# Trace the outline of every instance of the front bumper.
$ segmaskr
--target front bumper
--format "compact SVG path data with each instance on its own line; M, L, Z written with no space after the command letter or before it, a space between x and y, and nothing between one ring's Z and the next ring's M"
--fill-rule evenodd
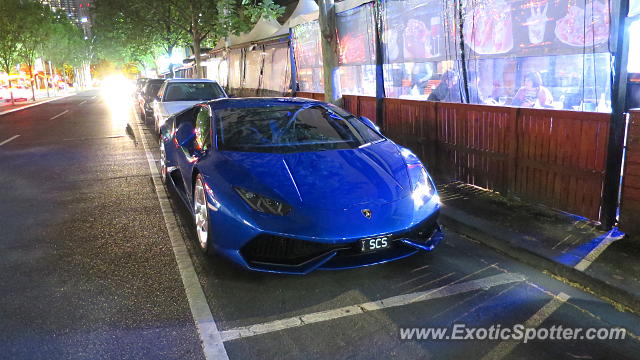
M260 235L248 242L240 251L236 261L240 261L242 265L252 270L280 273L297 274L306 274L318 269L324 270L347 269L373 265L401 259L412 255L420 251L431 251L443 240L444 236L437 222L437 212L419 224L407 230L384 235L390 239L390 246L382 250L364 253L360 251L360 239L345 243L337 244L322 243L268 235Z

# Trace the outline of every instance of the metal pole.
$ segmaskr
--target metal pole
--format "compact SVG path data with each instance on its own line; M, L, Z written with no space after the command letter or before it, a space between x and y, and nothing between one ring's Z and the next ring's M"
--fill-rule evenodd
M289 46L290 68L291 71L290 76L290 86L291 92L290 94L292 97L296 95L299 90L297 80L297 70L295 58L293 39L293 29L289 29Z
M629 9L629 0L620 0L616 10L616 2L611 2L613 19L618 20L612 24L612 35L614 48L612 52L614 57L613 66L613 83L611 93L612 109L605 171L602 198L601 218L602 228L611 229L616 223L619 201L624 138L626 123L626 116L625 112L626 102L628 46L628 36L626 20Z
M382 42L383 18L381 4L379 1L375 1L375 9L374 20L375 28L375 44L376 74L376 122L380 129L385 129L384 109L384 99L385 95L384 78L384 54L382 50Z

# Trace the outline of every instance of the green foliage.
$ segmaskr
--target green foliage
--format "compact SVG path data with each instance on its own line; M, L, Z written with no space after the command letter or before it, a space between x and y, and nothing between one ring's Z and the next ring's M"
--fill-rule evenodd
M95 30L102 56L122 63L137 62L159 54L158 49L170 56L173 47L189 44L196 55L196 63L199 68L199 51L203 42L211 45L230 35L249 31L261 17L274 18L282 14L284 9L270 0L138 0L134 2L126 0L97 0L95 6Z
M21 39L20 36L20 29L15 16L15 11L20 5L20 0L2 0L0 3L0 34L2 34L0 37L0 70L1 70L7 73L11 73L18 61L19 51Z
M73 66L77 66L88 57L88 48L83 38L82 31L69 22L66 18L61 19L46 6L42 5L40 1L34 0L1 0L0 5L0 55L0 70L9 73L13 71L16 64L21 62L32 68L37 57L43 57L61 66L65 64Z

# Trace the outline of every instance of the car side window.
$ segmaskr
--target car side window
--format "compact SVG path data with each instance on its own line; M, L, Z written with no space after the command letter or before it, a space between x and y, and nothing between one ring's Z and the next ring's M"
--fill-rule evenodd
M157 95L160 100L162 100L164 95L164 91L166 87L166 84L168 83L164 83L161 87Z
M197 115L196 120L196 127L195 131L196 135L196 142L199 149L206 150L211 147L211 108L207 105L202 105Z

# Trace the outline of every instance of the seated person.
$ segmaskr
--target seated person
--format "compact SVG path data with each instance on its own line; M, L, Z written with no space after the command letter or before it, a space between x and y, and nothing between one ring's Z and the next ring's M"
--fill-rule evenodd
M452 70L447 70L443 75L440 84L433 91L429 96L427 100L430 101L453 102L459 103L463 102L459 80L460 79L456 71Z
M531 72L526 75L524 81L524 86L519 89L512 100L511 105L525 107L536 107L553 108L553 97L550 91L546 87L542 86L542 80L541 75L537 72Z

